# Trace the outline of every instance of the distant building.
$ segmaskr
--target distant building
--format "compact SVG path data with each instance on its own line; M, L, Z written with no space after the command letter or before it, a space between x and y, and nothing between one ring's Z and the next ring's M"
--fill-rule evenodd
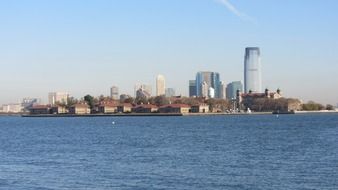
M6 104L2 105L2 112L7 113L18 113L22 112L23 108L21 104L22 103L13 103L9 104Z
M226 83L222 81L221 81L219 85L219 91L218 98L222 99L226 99Z
M51 106L47 105L35 105L28 110L30 110L30 114L50 114L52 113Z
M250 91L254 93L261 93L262 91L262 83L261 70L260 49L257 47L249 47L245 49L244 70L244 92L247 93Z
M196 81L197 80L189 80L189 97L192 97L197 96Z
M25 111L29 111L29 107L30 109L33 105L37 105L41 104L41 99L35 98L24 98L21 103L24 110Z
M90 107L86 104L76 104L72 106L69 109L69 113L72 114L90 114L91 112Z
M103 114L109 113L107 114L112 113L117 113L118 111L118 104L111 102L101 102L98 106L98 112L101 113L105 113Z
M142 104L144 105L139 105L135 107L132 108L132 112L137 113L153 113L158 111L158 107L154 105L148 104Z
M68 99L69 95L67 92L50 92L48 95L48 103L51 105L55 105L56 103L60 103L67 104Z
M236 98L236 93L238 89L241 92L243 92L243 85L241 81L235 81L230 83L229 83L226 88L226 98L229 100L235 100Z
M204 97L208 98L209 96L209 86L205 80L201 85L200 88L200 90L201 94L200 92L199 97Z
M112 86L110 89L110 97L115 100L118 100L119 98L119 88L116 86Z
M117 109L119 110L116 110L120 113L130 113L131 112L133 107L132 104L128 103L123 103L125 104L120 104Z
M156 96L160 96L165 95L165 77L162 75L158 75L156 79Z
M205 83L207 84L208 88L212 87L215 91L215 97L218 98L219 92L220 77L219 73L215 72L198 72L196 75L196 92L197 96L204 97L206 97L203 90L205 90Z
M165 92L165 96L167 97L171 97L175 96L175 89L171 88L166 88Z
M150 98L151 96L151 94L147 91L141 88L137 90L136 93L136 98Z
M165 105L160 107L158 110L160 113L188 113L190 112L190 108L192 108L188 105L184 104L168 104L170 105Z
M215 89L211 87L210 87L208 91L208 97L211 98L215 98Z
M135 97L137 97L137 91L140 90L140 89L148 94L149 94L149 98L152 94L152 89L151 85L143 84L136 84L134 88L135 93Z
M130 98L131 98L131 96L126 94L121 94L120 97L120 101L123 102L127 99Z
M194 113L206 113L210 112L209 107L209 105L205 104L198 104L200 105L195 105L191 106L191 112Z

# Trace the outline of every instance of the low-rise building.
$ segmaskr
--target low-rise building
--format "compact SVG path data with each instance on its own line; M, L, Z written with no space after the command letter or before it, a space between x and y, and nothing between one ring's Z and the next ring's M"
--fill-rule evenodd
M13 103L9 104L6 104L2 106L2 112L7 113L18 113L22 112L23 108L21 104L19 103Z
M184 104L170 104L162 106L157 110L161 113L188 113L190 112L190 108L192 108L188 105Z
M117 112L120 113L128 113L132 112L133 105L129 103L125 103L123 104L119 104L121 105L117 106Z
M197 104L199 105L195 105L191 106L191 112L194 113L206 113L210 112L209 107L209 105L205 104Z
M137 113L154 113L158 111L158 107L154 105L148 104L142 104L144 105L139 105L132 108L132 112Z
M90 114L91 112L90 107L86 104L76 104L72 106L69 109L69 113L72 114Z
M31 115L32 114L34 115L39 114L51 114L51 106L49 105L35 105L29 109Z
M51 113L54 114L66 114L68 111L66 107L64 106L57 105L52 107L51 108Z
M101 113L109 114L110 113L117 113L118 111L118 105L116 103L110 102L103 102L99 104L98 107L98 112Z

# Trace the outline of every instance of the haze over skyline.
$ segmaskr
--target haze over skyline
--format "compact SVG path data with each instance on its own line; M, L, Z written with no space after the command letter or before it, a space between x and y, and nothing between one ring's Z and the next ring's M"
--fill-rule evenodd
M0 104L16 102L25 97L35 97L47 100L48 92L59 91L68 91L70 95L78 98L88 94L96 96L103 94L108 96L112 85L119 87L121 93L134 94L134 84L139 83L151 84L155 90L156 76L161 73L165 76L166 86L176 88L176 94L188 95L188 81L194 79L197 71L212 71L220 73L222 82L243 81L245 47L260 47L261 53L262 76L263 88L268 88L273 91L280 87L284 96L334 104L338 103L337 88L338 54L338 1L334 0L319 1L315 0L302 1L286 0L267 1L263 0L250 1L240 0L145 0L141 1L121 0L110 0L88 1L72 0L44 1L40 0L22 1L5 0L0 2L0 64L1 68L0 83L1 92Z

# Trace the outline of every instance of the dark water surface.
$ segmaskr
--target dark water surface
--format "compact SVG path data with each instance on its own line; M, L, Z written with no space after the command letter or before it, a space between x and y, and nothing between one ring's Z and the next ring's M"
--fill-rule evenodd
M299 189L338 190L338 114L318 114L316 115L282 115L278 118L273 115L182 117L124 117L116 118L112 117L96 118L36 118L0 117L0 189L12 190L77 189L145 189L186 189L190 190L225 189L267 189L276 190Z

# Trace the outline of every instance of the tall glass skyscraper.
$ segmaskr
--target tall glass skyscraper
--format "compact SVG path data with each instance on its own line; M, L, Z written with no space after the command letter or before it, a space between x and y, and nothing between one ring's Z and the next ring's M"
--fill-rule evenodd
M238 89L241 92L243 92L243 86L241 81L235 81L233 82L232 82L227 85L226 92L227 96L226 94L228 100L232 100L236 99L237 91Z
M244 69L244 92L247 93L251 91L252 92L258 92L258 93L262 92L262 87L261 68L260 53L260 49L257 47L249 47L245 49Z
M219 73L215 72L198 72L196 75L196 88L197 96L201 96L199 97L205 96L205 94L203 94L203 90L202 86L203 84L206 89L206 84L209 90L210 86L212 88L215 90L215 95L217 95L216 99L217 98L218 98L219 93L220 77Z

